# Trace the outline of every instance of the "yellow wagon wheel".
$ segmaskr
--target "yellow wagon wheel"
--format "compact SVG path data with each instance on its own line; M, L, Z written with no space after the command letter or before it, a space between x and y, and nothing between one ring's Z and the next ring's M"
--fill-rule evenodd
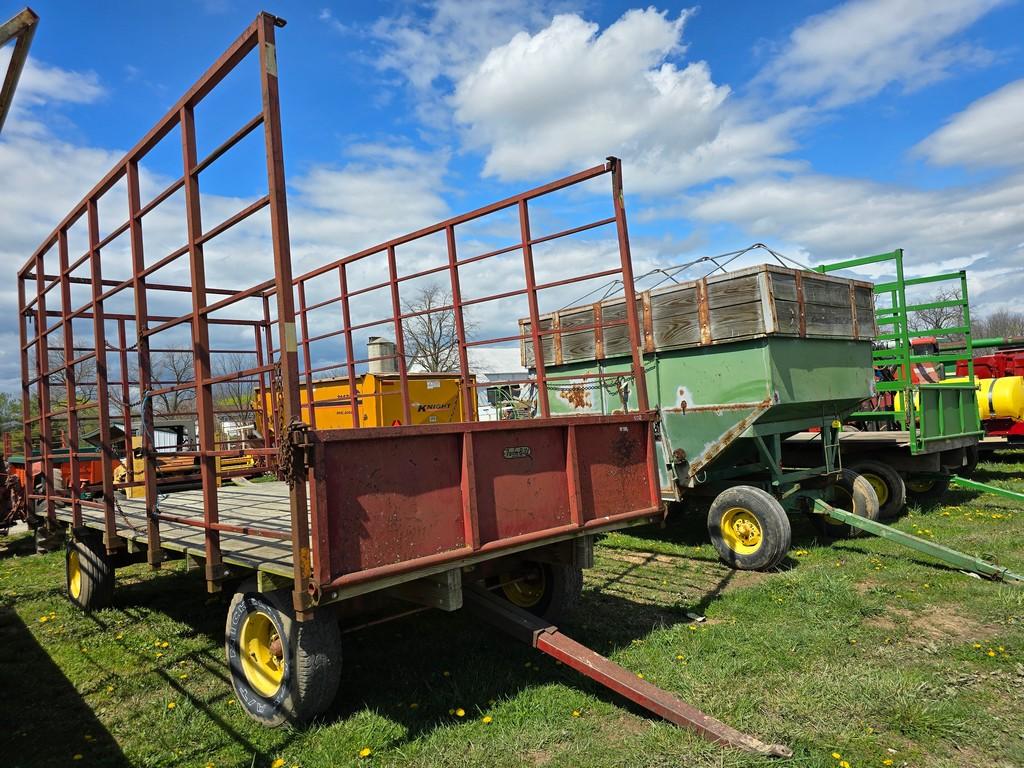
M765 490L751 486L735 486L720 493L710 507L708 517L708 529L711 540L723 562L735 568L743 570L762 570L776 567L785 557L791 544L791 529L788 515L777 499Z

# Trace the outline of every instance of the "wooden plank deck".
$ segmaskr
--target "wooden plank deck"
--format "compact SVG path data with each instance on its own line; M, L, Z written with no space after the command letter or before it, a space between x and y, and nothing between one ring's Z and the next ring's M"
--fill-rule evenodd
M247 525L287 533L291 530L288 487L284 481L222 486L218 492L219 518L222 523L242 526ZM279 574L288 577L292 575L291 539L272 539L246 534L221 532L221 548L224 562ZM205 556L204 529L162 520L160 524L161 544L163 548L184 552L201 558ZM118 498L116 514L117 533L126 539L147 544L145 506L143 499ZM203 520L203 493L200 489L160 494L157 509L166 514L184 518ZM90 528L103 529L103 515L100 510L82 507L83 523ZM58 518L71 522L71 509L65 507L56 509Z

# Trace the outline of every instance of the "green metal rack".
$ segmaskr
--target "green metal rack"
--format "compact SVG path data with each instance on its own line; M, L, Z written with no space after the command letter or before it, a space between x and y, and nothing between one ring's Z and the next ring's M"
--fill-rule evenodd
M908 434L910 451L914 454L927 452L935 445L959 438L983 436L977 405L973 365L973 350L966 271L911 278L904 275L902 248L887 253L818 266L815 271L826 273L891 262L895 272L895 281L875 284L876 306L876 323L881 331L876 338L882 344L872 352L875 368L891 368L894 372L892 380L875 382L878 393L890 392L895 395L892 406L852 413L851 419L891 421ZM914 366L929 363L954 363L965 357L968 361L968 375L964 382L914 383L911 373ZM946 308L959 309L959 319L954 327L910 330L909 320L913 312ZM959 289L960 298L911 304L907 300L907 287L954 282ZM964 352L949 351L925 354L914 351L912 338L962 334ZM888 306L877 306L879 298L888 298Z

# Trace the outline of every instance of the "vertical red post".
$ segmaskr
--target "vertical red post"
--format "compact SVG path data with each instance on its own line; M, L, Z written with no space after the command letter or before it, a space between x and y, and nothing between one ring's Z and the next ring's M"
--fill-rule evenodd
M129 376L128 372L129 366L128 358L126 322L123 317L117 320L118 332L118 346L121 390L122 416L125 444L125 457L126 477L129 484L134 483L135 479L134 462L134 453L132 447L132 433L131 396Z
M408 384L408 376L405 351L403 322L401 317L402 313L399 291L395 248L390 244L387 248L390 288L393 312L397 362L400 378L400 385L403 413L403 424L412 424L410 396Z
M278 408L279 398L277 376L273 372L268 376L269 382L270 402L266 418L272 433L267 448L278 444L281 438L280 432L282 425ZM274 359L274 348L272 330L272 324L270 320L270 304L269 297L264 295L263 299L264 309L264 323L263 327L267 352L267 362L273 364Z
M147 539L147 561L152 568L158 568L162 559L160 528L157 516L156 461L153 431L154 410L149 394L152 384L152 371L148 330L148 302L145 278L141 276L145 266L143 230L138 163L133 159L127 163L126 174L128 194L130 246L133 269L133 286L136 326L136 346L138 365L138 382L140 397L140 429L144 466L143 473ZM132 424L126 424L126 437L131 442ZM128 456L134 457L134 450L129 450Z
M68 453L70 476L70 487L67 493L72 499L72 528L77 529L82 528L81 505L79 497L80 481L80 471L78 455L79 447L79 437L75 370L71 362L75 356L73 332L70 282L68 271L69 264L67 234L66 230L61 230L58 235L58 250L62 314L63 348L65 371L66 412L68 440L70 449Z
M458 272L455 234L453 225L447 225L446 230L446 236L453 308L458 348L461 377L462 403L463 420L467 422L471 421L473 417L473 398L475 398L475 389L471 384L462 303L460 282Z
M350 410L353 428L361 428L361 423L359 409L359 393L357 387L357 380L355 372L355 358L353 350L353 335L351 331L351 320L349 302L346 264L341 264L339 268L339 278L340 296L346 352L346 366L349 389Z
M540 331L540 322L530 227L527 200L521 199L518 204L525 275L527 290L537 387L537 395L542 418L550 418L550 407L547 390L545 364Z
M23 490L25 494L32 493L31 480L28 470L32 450L31 410L31 386L29 380L28 328L29 314L26 309L26 278L19 276L18 283L20 360L21 364L22 420L23 431L22 440L22 447L26 470L26 486ZM36 342L38 346L38 334L35 334Z
M182 143L184 184L190 270L192 286L192 347L194 370L194 386L198 425L200 471L204 501L206 573L207 588L209 592L219 591L224 572L221 554L219 532L210 526L219 522L218 485L215 456L210 453L215 450L215 433L213 388L209 381L211 377L211 363L208 319L203 312L206 305L206 281L203 248L201 241L202 231L199 180L194 170L197 163L193 107L186 106L181 109L179 120Z
M621 161L617 158L608 158L611 167L613 200L618 238L626 311L631 349L633 376L639 411L647 411L649 407L642 350L642 338L636 304L636 294L627 229L622 182Z
M257 367L261 369L258 374L259 407L258 411L259 415L260 433L263 438L263 448L269 448L271 439L269 430L270 422L268 415L268 398L269 392L266 373L263 369L266 365L266 359L264 353L262 336L260 331L261 327L259 323L254 323L253 327L255 339L255 346ZM259 459L260 466L266 466L268 457L263 455ZM269 405L272 409L272 399Z
M268 178L268 190L275 269L275 284L280 332L283 407L286 426L301 420L297 369L298 365L292 273L287 215L287 207L278 92L278 73L275 42L274 17L261 13L258 22L258 55L260 68ZM309 525L306 483L296 482L290 487L290 508L292 523L293 565L294 582L293 603L300 620L309 617L310 597L307 589L311 576L311 565L309 546Z
M40 449L44 486L46 514L48 520L52 523L56 521L54 504L52 498L55 492L53 480L52 447L52 440L50 414L49 367L49 347L46 309L44 259L41 253L35 260L35 268L37 292L36 307L37 353L37 384L40 424ZM34 486L33 479L26 470L26 483ZM34 493L34 487L30 487L25 490L29 493ZM26 469L30 466L26 455Z
M305 379L304 384L306 395L308 422L312 429L316 429L316 420L311 356L305 294L305 281L299 281L297 287L299 304L298 313L301 329L301 339L300 344L303 351L303 360L305 372Z
M96 200L90 197L87 207L87 215L92 296L92 305L96 377L99 439L101 450L101 462L104 514L104 543L108 551L113 551L123 546L122 540L117 536L114 501L113 474L114 455L111 441L109 395L104 304L101 296L103 292L98 213Z

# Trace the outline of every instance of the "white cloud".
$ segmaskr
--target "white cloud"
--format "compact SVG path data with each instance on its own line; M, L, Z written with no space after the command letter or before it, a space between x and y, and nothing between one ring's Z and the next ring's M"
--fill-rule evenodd
M340 167L317 166L289 183L297 193L290 207L295 274L443 219L449 210L438 188L438 179L443 177L447 162L446 155L422 152L409 148L369 144L348 147L347 153L353 160Z
M833 107L873 96L889 85L896 84L909 92L949 76L955 68L985 65L993 59L992 53L978 46L952 39L1005 0L851 0L833 9L808 19L795 29L777 57L767 65L757 80L771 85L779 96L788 99L819 99L823 107Z
M1019 246L1021 233L1024 229L1024 175L1018 174L983 185L930 191L902 188L869 181L809 174L786 178L778 177L725 186L691 200L689 216L702 222L732 222L754 238L775 242L783 240L794 245L811 264L885 252L901 247L905 249L907 270L914 275L971 267L985 270L985 276L971 282L972 306L981 314L1005 305L1011 294L1017 295L1024 270L1024 252ZM1003 276L1001 282L991 279L996 274Z
M416 90L423 92L429 91L439 79L455 80L463 76L481 60L492 47L503 44L519 31L540 24L544 18L539 1L517 2L513 0L483 0L467 3L456 0L438 0L432 7L432 13L424 20L412 14L380 18L370 30L382 45L376 64L380 69L396 71L405 77Z
M23 122L25 111L31 108L51 104L64 103L87 104L97 101L105 95L105 89L100 85L97 73L90 71L75 71L48 65L31 57L26 61L12 105L11 119L4 131L38 132L43 129L39 123L27 124ZM0 50L0 73L6 73L14 46L6 46Z
M486 149L485 174L511 180L594 163L611 153L622 156L627 162L631 190L662 191L681 188L710 179L790 167L778 157L793 147L788 135L802 113L793 110L756 122L729 101L730 87L714 83L706 62L693 62L681 67L672 61L684 52L682 34L689 12L672 19L652 8L629 11L603 31L576 15L559 15L533 36L522 31L504 45L493 48L483 61L459 80L452 99L456 121L465 127L469 146Z
M1008 84L970 104L965 110L955 115L942 127L919 144L915 149L932 163L945 166L960 165L971 168L1016 166L1024 162L1024 78Z

